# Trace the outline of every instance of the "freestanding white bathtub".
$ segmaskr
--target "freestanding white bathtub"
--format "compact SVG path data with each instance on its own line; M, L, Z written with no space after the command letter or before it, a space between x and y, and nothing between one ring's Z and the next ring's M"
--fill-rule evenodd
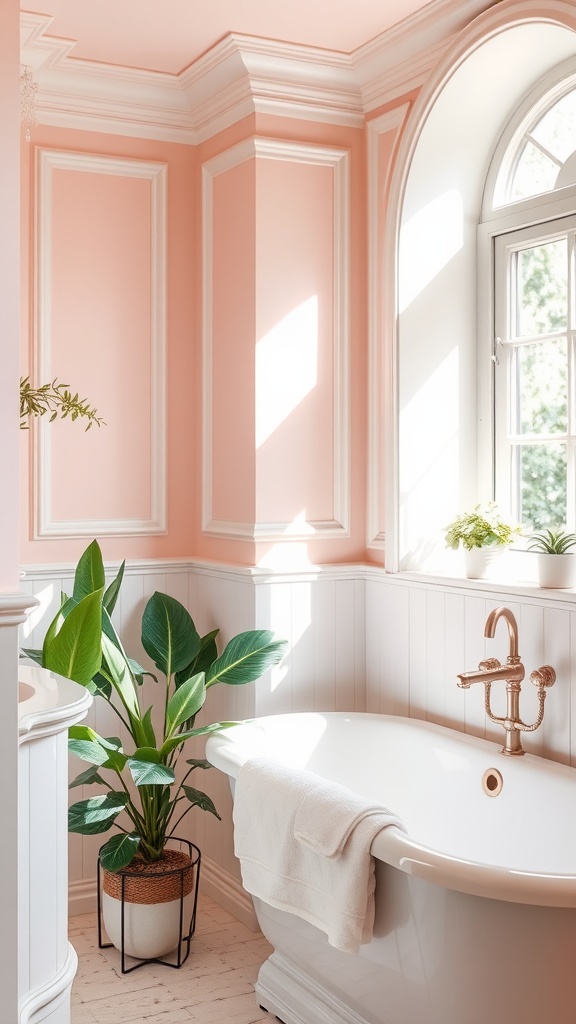
M298 768L306 768L379 800L403 819L409 835L391 826L376 835L371 851L377 859L376 916L373 940L355 957L330 947L323 933L298 918L255 901L259 924L275 951L260 970L256 991L260 1004L287 1024L576 1024L576 770L529 754L519 759L502 756L499 745L415 719L364 714L285 714L252 720L209 738L207 759L234 779L246 759L262 754Z

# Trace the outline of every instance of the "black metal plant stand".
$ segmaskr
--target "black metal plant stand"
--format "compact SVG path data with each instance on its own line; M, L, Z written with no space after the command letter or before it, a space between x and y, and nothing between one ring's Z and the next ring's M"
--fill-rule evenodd
M135 877L127 870L121 870L117 872L121 879L121 973L127 974L150 963L161 964L178 970L186 961L190 953L190 943L195 931L201 859L201 853L198 847L186 840L174 838L170 841L186 847L195 875L193 890L193 904L189 927L186 934L183 934L184 924L185 875L190 869L190 864L164 872L161 876L153 872L138 872L138 878L157 878L172 875L180 875L179 939L176 962L159 958L136 958L125 953L125 891L127 877ZM99 855L97 873L98 946L102 949L112 947L115 943L103 941L102 901L101 864ZM126 956L140 961L130 967L126 966ZM181 955L185 946L185 955Z

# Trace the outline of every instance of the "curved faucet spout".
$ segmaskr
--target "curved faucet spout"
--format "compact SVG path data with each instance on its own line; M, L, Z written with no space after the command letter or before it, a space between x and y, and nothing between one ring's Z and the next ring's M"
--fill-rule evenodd
M495 630L497 623L500 618L504 618L507 624L509 636L509 658L514 659L518 658L518 627L516 619L513 613L507 608L502 606L493 610L489 615L486 621L484 635L489 638L493 638L495 634Z

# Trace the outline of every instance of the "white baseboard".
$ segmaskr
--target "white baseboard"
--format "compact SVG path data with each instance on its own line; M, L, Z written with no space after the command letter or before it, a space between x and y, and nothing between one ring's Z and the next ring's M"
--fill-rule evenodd
M68 913L70 917L88 913L95 913L97 910L97 880L95 876L94 878L70 882L68 890Z
M216 902L252 931L259 931L258 925L251 897L245 892L239 879L209 858L202 856L200 879L200 890ZM69 882L69 917L97 912L97 882L95 878Z
M252 900L243 888L240 880L209 858L202 857L200 880L200 888L203 892L231 914L240 922L250 929L255 932L260 930L256 917Z

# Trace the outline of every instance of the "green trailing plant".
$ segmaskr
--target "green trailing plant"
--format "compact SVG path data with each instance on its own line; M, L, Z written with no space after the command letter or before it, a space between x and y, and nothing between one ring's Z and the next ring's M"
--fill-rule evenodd
M86 430L90 429L94 424L98 426L105 425L104 420L97 415L97 410L91 406L86 399L81 399L78 393L73 394L68 385L59 383L57 378L35 389L31 384L29 376L20 378L20 429L28 429L30 417L40 417L48 414L50 423L58 417L64 419L68 417L73 421L79 418L86 420Z
M485 504L477 504L472 510L459 515L445 528L446 545L450 548L455 550L461 545L466 550L491 546L506 546L521 533L521 527L508 521L500 512L495 502L489 502Z
M548 529L542 532L534 534L531 539L528 549L536 552L557 555L566 554L576 546L576 534L561 530L555 530Z
M61 608L48 628L41 651L26 650L22 653L47 668L81 684L112 708L130 741L130 751L118 736L103 737L86 725L74 725L69 731L69 749L90 766L71 782L70 787L100 785L105 792L73 804L69 810L69 831L87 835L105 833L114 825L118 830L101 848L101 863L113 872L129 864L137 854L148 862L158 860L179 823L194 806L220 817L210 797L189 783L192 772L211 767L206 760L189 758L184 772L177 777L178 762L188 741L235 723L221 722L195 727L195 718L203 706L209 689L219 683L239 685L253 681L282 659L288 643L267 630L253 630L237 634L218 656L216 629L201 638L186 607L167 594L155 592L144 607L141 629L142 644L164 681L127 656L111 618L122 584L125 563L107 588L100 548L94 540L82 555L76 568L72 597L63 596ZM142 683L148 674L160 690L155 705L144 707ZM122 811L124 824L117 820Z

